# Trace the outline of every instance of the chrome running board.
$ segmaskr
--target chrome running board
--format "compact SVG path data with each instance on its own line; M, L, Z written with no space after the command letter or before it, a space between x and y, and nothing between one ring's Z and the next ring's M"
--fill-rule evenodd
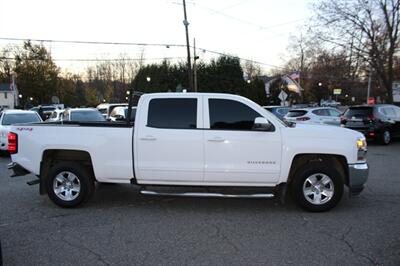
M275 195L271 193L267 193L247 194L227 194L221 193L203 192L205 193L199 192L161 192L146 190L140 190L140 193L144 195L155 196L164 196L185 197L200 197L221 198L255 198L253 199L262 198L273 198Z

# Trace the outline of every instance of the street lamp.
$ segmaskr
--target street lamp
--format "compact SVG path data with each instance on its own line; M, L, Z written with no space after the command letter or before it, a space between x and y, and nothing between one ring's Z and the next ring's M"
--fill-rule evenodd
M321 87L322 85L321 81L320 83L319 81L318 86Z
M129 95L130 93L130 91L126 91L126 94Z
M21 100L23 96L24 95L20 94L18 96Z
M250 78L249 80L248 78L247 83L250 84L251 82Z
M30 97L29 100L32 101L33 101L33 97Z
M150 82L151 81L151 77L147 76L149 77L146 77L147 82Z

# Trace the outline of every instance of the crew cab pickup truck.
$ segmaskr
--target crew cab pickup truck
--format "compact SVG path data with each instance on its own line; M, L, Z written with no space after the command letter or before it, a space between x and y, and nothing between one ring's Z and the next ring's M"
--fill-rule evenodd
M141 194L152 195L246 198L267 198L277 196L283 197L288 190L299 205L309 211L326 211L337 205L344 192L345 185L353 196L362 191L368 175L368 166L366 162L366 141L361 133L343 128L328 126L286 124L254 102L237 95L196 93L154 93L141 96L136 111L135 124L104 122L84 122L36 123L13 126L8 138L12 162L9 166L17 176L32 173L39 178L41 194L47 194L54 203L62 207L75 207L88 200L95 189L95 183L124 183L139 186Z

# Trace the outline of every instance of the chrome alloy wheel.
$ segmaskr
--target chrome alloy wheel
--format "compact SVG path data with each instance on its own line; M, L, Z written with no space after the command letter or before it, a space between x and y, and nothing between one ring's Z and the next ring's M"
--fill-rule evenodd
M79 196L81 190L81 186L80 181L77 176L73 173L68 171L64 171L62 172L61 172L54 178L53 183L53 191L55 195L59 198L64 201L71 201L75 199Z
M315 205L321 205L326 203L331 200L334 194L334 186L333 182L331 178L325 174L319 173L310 176L304 181L303 188L303 194L307 201Z
M388 144L391 140L390 132L388 131L384 131L383 135L383 139L385 144Z

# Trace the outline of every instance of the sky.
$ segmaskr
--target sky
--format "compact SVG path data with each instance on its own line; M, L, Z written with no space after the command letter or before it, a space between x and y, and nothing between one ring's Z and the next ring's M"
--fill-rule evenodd
M183 11L182 0L34 0L0 0L0 38L22 38L46 40L60 40L170 44L186 44L185 30L183 23ZM311 0L187 0L187 12L189 24L189 35L191 46L195 37L197 47L229 54L264 63L263 70L268 71L273 66L281 66L283 62L282 58L287 50L289 39L300 32L312 14L310 8ZM154 62L166 57L184 60L187 54L185 47L107 45L72 44L42 42L51 52L54 59L106 59L118 58L119 54L125 54L132 58L137 58L143 53L147 63ZM58 65L69 71L78 72L94 62L55 61ZM218 56L207 51L197 50L199 57L204 60ZM0 47L12 43L22 44L21 40L15 42L0 40Z

